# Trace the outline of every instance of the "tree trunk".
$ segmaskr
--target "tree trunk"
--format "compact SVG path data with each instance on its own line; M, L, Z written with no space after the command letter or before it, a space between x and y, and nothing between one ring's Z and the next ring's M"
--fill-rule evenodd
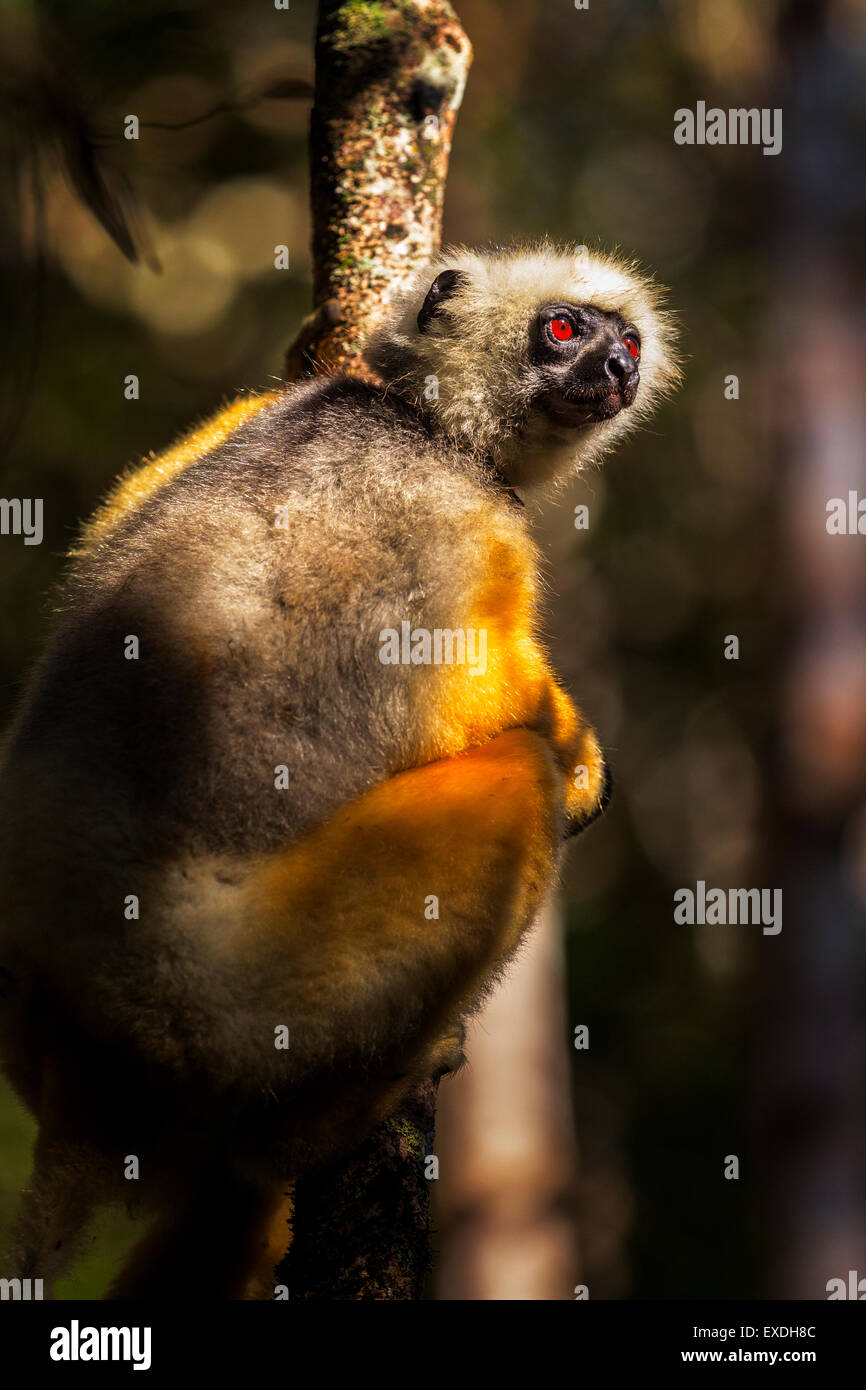
M314 278L314 309L287 353L287 379L340 368L360 370L358 359L363 342L391 304L438 249L451 138L471 58L471 47L452 9L444 0L320 0L316 47L316 78L310 137ZM418 1299L429 1267L429 1187L424 1160L432 1151L437 1086L432 1081L414 1095L351 1154L304 1177L295 1186L292 1246L276 1277L295 1299Z

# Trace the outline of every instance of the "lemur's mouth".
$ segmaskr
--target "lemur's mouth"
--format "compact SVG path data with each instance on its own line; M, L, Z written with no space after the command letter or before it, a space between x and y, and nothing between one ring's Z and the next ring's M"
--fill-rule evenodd
M639 378L636 373L625 381L606 391L593 392L585 390L559 391L555 390L548 392L545 403L546 414L556 423L571 429L613 418L633 403L637 393Z

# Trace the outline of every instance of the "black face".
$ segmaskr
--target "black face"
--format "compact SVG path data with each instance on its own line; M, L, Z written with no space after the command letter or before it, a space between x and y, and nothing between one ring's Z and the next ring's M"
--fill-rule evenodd
M530 363L539 405L553 421L568 428L612 418L635 401L639 383L640 337L635 327L619 315L590 306L554 302L542 307L532 325L530 335Z

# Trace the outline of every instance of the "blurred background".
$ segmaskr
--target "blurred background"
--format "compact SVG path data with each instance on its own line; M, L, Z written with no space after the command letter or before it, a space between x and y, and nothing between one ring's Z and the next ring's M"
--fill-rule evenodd
M597 1299L824 1297L828 1279L866 1272L866 1016L866 537L826 533L827 500L866 492L866 322L864 288L866 8L861 0L616 0L578 11L572 0L457 0L476 54L454 139L444 239L472 244L541 237L622 246L671 287L688 357L683 392L601 470L568 484L538 523L549 562L547 627L556 663L601 735L617 784L610 811L572 851L553 925L541 938L548 992L503 995L504 1019L480 1026L476 1066L443 1087L438 1225L438 1297L570 1297L579 1282ZM274 84L312 79L313 3L293 0L289 12L244 1L1 0L0 157L6 198L0 215L3 496L45 498L44 545L0 537L0 715L5 718L39 642L66 547L115 474L241 389L271 386L310 297L306 130L310 101ZM536 1097L547 1091L547 1122L521 1181L548 1180L548 1216L574 1245L549 1289L531 1270L517 1292L475 1273L479 1191L493 1184ZM765 937L758 926L676 926L672 894L702 878L709 886L783 889L783 932ZM783 152L772 158L755 146L677 146L672 138L676 108L782 107ZM138 265L127 261L85 205L93 174L76 132L86 128L129 183L114 185L143 248ZM28 1172L32 1125L7 1091L0 1092L0 1241ZM484 1047L508 1059L509 1012L538 1042L513 1062L498 1151L477 1093ZM131 1235L125 1218L110 1218L61 1296L99 1297ZM447 1176L467 1169L478 1132L482 1175L473 1192ZM274 245L288 245L291 269L275 274ZM129 112L142 121L138 142L121 139ZM140 399L124 399L124 377L139 376ZM724 1178L727 1155L739 1157L740 1179ZM588 1048L573 1047L577 1027L588 1028Z

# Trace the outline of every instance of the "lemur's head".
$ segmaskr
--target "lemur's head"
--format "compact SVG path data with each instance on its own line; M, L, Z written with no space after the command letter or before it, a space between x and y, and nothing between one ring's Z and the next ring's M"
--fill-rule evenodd
M371 338L365 357L388 385L421 412L430 425L486 460L513 486L542 484L599 458L652 411L660 396L674 386L679 378L672 319L660 306L662 291L632 263L581 248L560 249L547 245L482 254L461 249L441 254L421 275L390 321Z

